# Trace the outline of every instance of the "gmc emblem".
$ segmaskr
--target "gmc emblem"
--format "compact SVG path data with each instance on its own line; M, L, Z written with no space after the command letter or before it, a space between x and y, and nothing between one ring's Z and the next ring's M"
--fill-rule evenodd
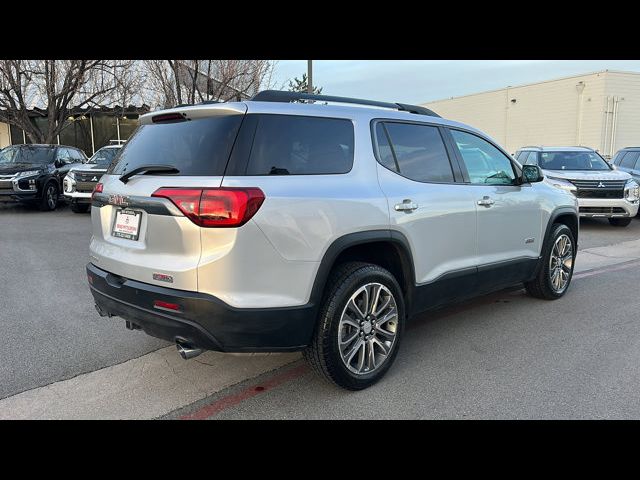
M109 204L116 206L128 206L129 204L129 198L121 195L109 195Z

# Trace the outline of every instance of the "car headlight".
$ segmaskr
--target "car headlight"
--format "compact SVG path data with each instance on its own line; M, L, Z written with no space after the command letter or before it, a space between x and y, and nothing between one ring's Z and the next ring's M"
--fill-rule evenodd
M41 172L38 170L30 170L32 171L27 171L19 172L16 177L17 178L25 177L30 176L37 175Z
M640 187L637 182L633 179L629 179L625 186L624 194L625 198L629 201L635 202L640 199Z
M564 179L549 176L545 176L545 179L552 185L556 187L569 192L575 195L578 188L570 182Z

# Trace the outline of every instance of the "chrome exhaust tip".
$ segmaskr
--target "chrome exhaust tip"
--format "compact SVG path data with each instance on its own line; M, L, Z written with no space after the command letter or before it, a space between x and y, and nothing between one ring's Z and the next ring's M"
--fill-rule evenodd
M198 348L194 348L184 343L176 342L176 346L179 353L182 358L186 360L196 357L201 354L203 350Z

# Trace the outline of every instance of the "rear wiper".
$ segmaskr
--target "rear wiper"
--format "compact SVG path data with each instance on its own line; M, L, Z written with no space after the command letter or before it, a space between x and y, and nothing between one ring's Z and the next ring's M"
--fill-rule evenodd
M126 184L131 177L138 174L153 173L163 172L166 173L179 173L178 169L172 166L168 165L143 165L132 170L126 173L119 177L119 180Z

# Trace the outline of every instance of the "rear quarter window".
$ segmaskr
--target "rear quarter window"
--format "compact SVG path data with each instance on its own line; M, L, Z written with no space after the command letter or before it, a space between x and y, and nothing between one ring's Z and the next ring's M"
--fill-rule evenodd
M268 114L257 114L257 125L245 175L297 175L342 174L349 172L353 166L354 148L354 130L352 120L332 118Z
M219 176L223 175L233 146L244 115L226 115L173 123L160 123L140 126L122 149L109 168L108 173L120 175L144 165L168 165L177 168L180 176Z

